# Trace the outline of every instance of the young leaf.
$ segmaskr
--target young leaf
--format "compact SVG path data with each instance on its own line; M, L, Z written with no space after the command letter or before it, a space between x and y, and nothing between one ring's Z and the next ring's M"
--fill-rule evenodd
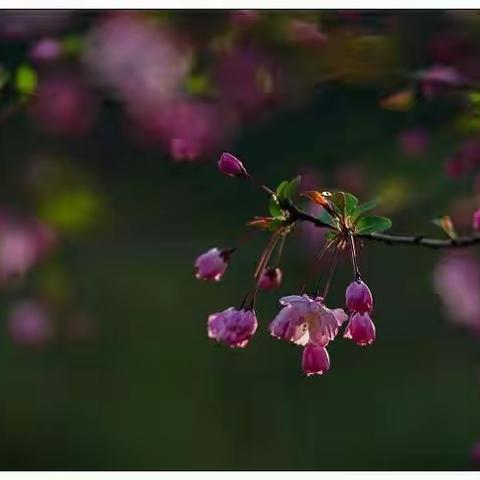
M375 216L364 216L359 218L356 224L356 229L357 233L362 234L367 234L384 231L388 229L392 226L391 220L385 217Z
M295 194L301 181L301 176L296 177L290 181L288 183L283 192L286 197L286 198L290 200Z
M374 199L358 205L352 213L352 217L354 221L355 220L365 213L373 209L377 206L378 202Z
M323 210L317 217L318 219L327 224L335 228L337 228L336 222L334 220L330 214L325 210Z
M275 218L284 217L284 214L282 210L279 205L278 201L275 196L270 197L269 207L269 211L271 216Z
M444 216L439 218L433 219L433 223L438 226L451 238L457 238L457 234L455 228L451 219L449 216Z
M350 216L355 210L358 204L358 199L353 195L349 193L345 193L345 212L347 216Z
M284 191L287 186L289 182L286 179L279 184L277 188L276 193L278 200L281 200L285 198L284 195Z
M328 207L328 201L323 194L317 191L307 191L301 193L301 196L304 196L308 198L315 203L316 203L324 207Z

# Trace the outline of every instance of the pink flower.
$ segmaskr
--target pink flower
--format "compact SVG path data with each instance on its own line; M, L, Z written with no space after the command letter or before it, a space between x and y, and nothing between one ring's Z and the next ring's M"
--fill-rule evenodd
M327 36L320 31L317 24L312 22L298 19L291 19L288 25L288 35L292 42L308 47L321 47L327 42Z
M428 97L432 97L445 91L464 86L467 82L466 78L453 67L440 65L435 65L418 73L417 76L421 86L423 94Z
M229 257L231 251L225 250L220 250L217 248L212 248L205 253L199 256L195 262L195 266L197 270L196 277L199 279L205 280L220 281L226 270L228 265Z
M244 176L248 175L248 174L243 164L240 160L230 153L224 152L221 156L218 162L218 167L222 173L228 176Z
M259 280L259 288L266 290L270 290L275 289L279 287L282 281L282 271L278 268L266 268L262 273Z
M261 14L255 10L241 9L239 10L235 10L231 12L229 18L231 25L241 28L248 28L252 26L259 21Z
M441 301L449 317L456 322L472 329L474 333L480 334L480 297L478 293L480 290L480 265L477 257L470 252L462 251L464 252L449 252L442 257L434 269L434 285L436 293L440 296Z
M20 344L38 347L42 347L50 341L53 335L53 330L50 318L48 314L44 308L36 302L24 300L15 304L8 315L7 322L9 332L14 342Z
M40 63L52 62L60 58L62 54L62 47L59 41L55 39L51 38L44 38L35 43L32 47L29 52L29 56L33 62Z
M375 327L368 313L359 313L357 312L352 315L345 331L344 338L352 339L357 344L361 346L371 345L374 342L376 335Z
M400 147L404 154L410 156L415 156L420 155L424 153L428 145L428 137L424 129L418 128L411 128L413 129L406 130L400 134L398 139Z
M285 306L270 324L269 328L272 336L292 342L301 345L306 345L310 343L322 346L326 346L329 342L335 338L339 328L348 317L342 309L331 310L324 306L321 297L314 299L305 294L301 296L294 295L281 298L280 303Z
M85 83L78 76L71 74L55 74L42 79L39 83L37 91L31 105L31 115L39 128L49 134L68 137L81 137L87 134L93 126L96 114L96 102L92 93Z
M258 324L255 314L252 310L236 309L231 307L223 311L212 314L208 317L208 337L224 343L233 348L241 348L245 347L250 339L256 331Z
M366 312L371 312L373 308L373 298L370 290L364 282L360 280L355 280L347 287L346 292L346 302L347 308L350 313L355 312L363 313Z
M330 369L330 360L329 355L327 351L324 347L312 344L309 344L304 347L302 358L302 367L303 371L307 376L316 375L321 375L325 372Z
M479 232L480 230L480 209L479 209L475 211L473 215L473 229L477 232Z

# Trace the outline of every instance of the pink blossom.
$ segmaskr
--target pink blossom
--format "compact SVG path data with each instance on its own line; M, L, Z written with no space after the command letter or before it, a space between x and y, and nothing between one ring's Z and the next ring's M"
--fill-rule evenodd
M374 342L376 335L375 327L368 313L357 313L352 314L344 334L344 338L352 339L357 344L361 346L371 345Z
M324 46L327 40L327 36L319 30L318 26L316 23L299 19L291 19L288 25L288 35L292 42L303 46L316 48Z
M247 310L243 309L239 310L231 307L223 311L210 315L208 319L208 337L224 343L233 348L241 348L245 347L250 339L256 331L258 323L255 314L252 310Z
M366 312L371 312L373 308L373 298L370 290L364 282L360 280L355 280L349 284L346 290L346 302L347 308L350 313L355 312L363 313Z
M441 65L435 65L418 73L417 76L421 86L423 94L427 97L431 97L439 94L445 91L463 86L467 83L466 78L453 67Z
M195 262L195 266L197 270L196 275L198 279L215 281L216 282L220 281L224 274L228 266L229 256L230 252L225 250L220 250L217 248L212 248L205 253L199 256Z
M339 328L348 317L342 309L337 309L331 310L324 306L321 297L314 299L305 294L301 296L294 295L281 298L280 302L284 307L270 324L269 328L272 336L292 342L301 345L305 345L311 343L322 346L326 346L329 342L335 338Z
M239 10L235 10L231 12L229 18L232 25L236 27L243 28L248 28L252 26L258 22L260 18L261 14L255 10L241 9Z
M400 134L398 139L400 147L404 154L410 156L415 156L424 154L427 148L428 144L428 138L427 134L424 129L418 128L411 128L413 129L406 130Z
M37 63L51 62L59 59L62 54L62 47L59 41L55 39L46 37L40 40L33 45L29 51L29 56L31 60Z
M477 232L479 232L480 230L480 209L479 209L475 211L473 215L473 229Z
M224 102L236 111L248 116L258 113L271 106L274 100L278 97L280 85L280 77L279 67L272 57L251 47L240 47L227 52L223 52L219 56L215 70L215 77L222 100Z
M37 347L43 347L50 341L53 335L53 330L50 318L46 310L39 304L33 301L27 300L16 303L9 313L7 319L8 330L14 342L19 344Z
M0 16L0 36L13 40L18 40L25 39L48 33L53 33L61 31L70 21L73 16L74 12L70 10L25 10L3 10Z
M278 268L266 268L262 273L259 280L259 288L266 290L270 290L278 288L281 284L282 280L282 271Z
M190 69L191 61L190 48L163 24L157 23L143 15L130 12L116 12L106 16L104 21L91 31L87 39L84 59L87 66L98 81L114 89L123 101L127 103L128 109L134 109L138 112L151 112L159 108L161 104L178 94Z
M327 351L324 347L313 344L309 344L304 347L302 358L302 367L303 371L307 376L316 375L321 375L327 371L330 367L330 360L329 355Z
M81 137L88 133L93 126L96 114L96 101L91 91L78 75L69 74L56 74L43 78L39 83L36 94L32 102L30 112L33 119L39 128L49 134L71 137Z
M218 162L218 167L222 173L228 176L244 176L248 175L248 174L243 164L240 160L230 153L224 152L221 156Z
M477 257L470 252L465 251L461 252L449 252L443 255L435 267L433 275L435 291L439 296L448 316L455 322L470 328L476 333L480 334L480 296L478 293L480 290L480 265Z

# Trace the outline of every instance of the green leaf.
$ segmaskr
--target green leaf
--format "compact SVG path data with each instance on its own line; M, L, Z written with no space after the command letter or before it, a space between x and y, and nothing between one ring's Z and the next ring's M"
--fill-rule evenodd
M269 206L269 211L271 216L275 218L284 218L284 213L282 209L280 207L278 201L276 197L272 196L270 199Z
M353 195L349 193L345 193L345 212L347 216L350 216L355 210L358 204L358 199Z
M277 188L276 194L280 202L284 200L290 200L295 193L301 181L301 177L299 175L293 179L289 181L285 181L281 182Z
M323 210L317 217L318 219L327 224L335 228L337 228L336 222L334 220L329 213L325 210Z
M338 233L334 231L330 231L325 233L325 237L324 237L326 241L331 241L335 239L337 237Z
M385 217L375 216L363 216L358 219L356 225L356 229L357 233L362 234L367 234L384 231L388 229L392 226L391 220Z
M353 220L355 220L365 213L375 208L378 204L377 200L373 199L373 200L368 201L357 206L353 212L352 211L352 216Z
M19 67L16 72L15 83L17 91L21 94L31 95L35 92L37 85L37 75L34 69L26 64Z

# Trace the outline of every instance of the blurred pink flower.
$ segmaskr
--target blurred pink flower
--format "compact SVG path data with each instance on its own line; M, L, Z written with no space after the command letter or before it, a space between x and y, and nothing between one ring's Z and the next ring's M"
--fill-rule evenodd
M56 73L41 79L38 86L36 94L31 103L30 113L38 128L49 134L70 137L81 137L88 133L93 126L96 115L96 100L91 91L78 75L71 73Z
M56 236L53 230L36 219L28 218L26 219L17 217L13 214L4 210L0 210L0 280L4 282L16 277L23 275L47 254L56 242Z
M258 113L273 105L280 95L281 83L280 85L281 75L279 67L272 57L252 47L243 46L219 54L215 68L215 78L222 101L230 105L240 114L251 115Z
M352 163L347 163L337 168L334 173L334 180L339 189L358 195L361 195L366 189L366 181L363 169L359 166Z
M260 289L269 290L276 289L281 285L283 276L282 271L278 268L269 267L264 270L261 275L258 284Z
M7 317L7 326L11 337L14 342L23 345L35 347L43 347L53 338L53 327L48 312L39 304L32 300L25 300L16 303L11 309Z
M42 63L51 62L57 60L61 57L62 53L62 47L59 41L53 38L46 37L40 40L33 45L30 49L28 53L29 57L33 62L38 63Z
M467 83L467 79L456 69L454 67L442 65L434 65L426 69L417 73L416 78L419 80L423 94L427 97L431 97L452 89L458 88L463 86Z
M415 156L424 154L428 146L428 137L427 133L424 129L420 128L413 128L401 132L398 138L400 148L405 155L411 156Z
M248 28L256 24L260 18L261 13L255 10L241 9L239 10L235 10L230 13L229 18L231 25L241 28Z
M294 18L289 21L287 31L287 35L292 42L306 47L314 48L323 47L327 40L327 36L321 32L318 25L313 22Z
M140 116L144 110L149 112L160 107L162 103L177 95L182 87L191 65L191 57L189 48L165 26L154 22L141 14L130 12L115 12L107 15L101 23L91 31L87 39L84 60L88 68L99 81L108 87L112 88L127 105L129 109L134 109Z
M480 296L478 293L480 290L480 265L476 256L469 252L464 251L462 252L451 252L444 254L435 267L433 275L435 291L439 296L448 316L455 322L471 329L477 334L480 334Z

